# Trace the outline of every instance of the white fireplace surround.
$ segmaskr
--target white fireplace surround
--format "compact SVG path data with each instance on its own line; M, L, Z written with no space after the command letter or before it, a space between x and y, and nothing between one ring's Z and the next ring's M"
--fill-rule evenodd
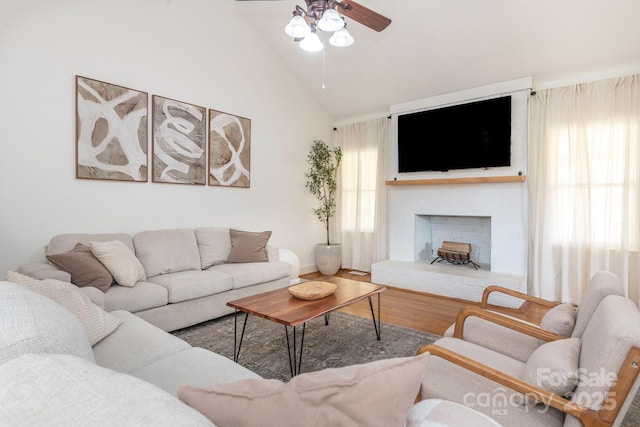
M372 265L372 282L474 301L479 301L485 288L494 283L522 292L527 292L528 252L528 194L526 182L445 183L414 185L389 185L389 259ZM526 180L529 100L530 77L509 82L392 106L392 130L389 180L414 180L525 175ZM456 171L401 174L397 173L397 115L405 113L507 94L512 95L511 166L486 170L480 169ZM423 215L465 218L485 218L489 223L490 242L472 246L472 259L483 266L478 271L468 265L455 265L444 262L431 265L428 245L423 239L418 244L416 234L426 233ZM499 297L490 302L510 307L518 307L522 302L509 297ZM431 243L431 250L436 252L443 236L438 235ZM455 231L452 238L446 240L458 241Z
M402 186L393 187L390 192L389 204L390 208L389 260L374 263L372 267L372 282L381 284L473 301L480 301L482 293L487 286L495 284L522 292L527 291L527 259L528 202L525 182L513 183L457 184ZM416 233L425 227L417 225L426 211L432 216L444 216L490 218L490 266L480 262L481 268L476 270L469 265L454 265L446 262L430 264L432 258L420 257L420 253L424 253L424 242L421 248L416 247ZM492 303L509 307L518 307L521 302L508 297L498 297Z

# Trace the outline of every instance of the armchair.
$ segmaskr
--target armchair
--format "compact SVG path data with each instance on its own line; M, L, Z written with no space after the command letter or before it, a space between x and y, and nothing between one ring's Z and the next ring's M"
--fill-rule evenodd
M608 295L624 296L624 290L617 276L609 272L601 271L593 275L578 307L574 310L573 306L546 300L497 286L490 286L484 290L480 308L466 308L459 313L455 323L445 332L444 336L459 338L485 347L523 362L544 342L570 337L575 338L581 337L590 319L600 302ZM524 321L488 310L490 294L499 292L517 297L534 304L549 308L539 325Z
M586 427L619 425L640 385L640 312L633 302L621 296L612 295L606 297L598 306L580 338L572 338L541 345L525 363L461 339L446 337L421 348L418 353L429 352L431 356L422 385L420 399L441 399L462 404L485 414L505 426L559 426L572 427L582 425ZM565 397L555 387L571 376L573 371L577 385L570 384ZM568 344L577 345L577 352L547 352L552 348L569 348ZM567 369L568 377L561 375L558 366L573 366ZM534 329L530 329L536 339L545 336ZM536 375L533 381L527 374L532 372ZM571 365L572 356L576 362L576 366Z

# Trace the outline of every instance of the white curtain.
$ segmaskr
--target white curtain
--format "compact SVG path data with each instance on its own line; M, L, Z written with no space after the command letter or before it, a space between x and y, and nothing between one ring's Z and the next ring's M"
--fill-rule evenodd
M365 122L348 125L337 128L337 144L342 148L343 156L340 173L339 199L337 219L339 223L337 228L341 231L342 255L342 268L370 271L372 263L387 258L387 190L384 182L388 175L387 159L389 139L389 121L386 117Z
M628 296L636 302L640 303L640 190L640 75L539 91L532 99L532 111L529 178L531 195L531 241L530 274L534 293L544 298L578 303L591 275L600 270L607 270L617 274L625 285Z

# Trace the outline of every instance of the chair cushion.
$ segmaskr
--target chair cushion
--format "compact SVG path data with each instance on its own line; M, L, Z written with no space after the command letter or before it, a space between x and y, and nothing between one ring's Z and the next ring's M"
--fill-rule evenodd
M107 291L114 281L113 277L100 261L95 258L89 246L78 243L72 250L64 253L46 256L49 262L58 268L69 273L71 277L71 282L79 287L94 287L99 289L103 292Z
M142 265L135 255L133 251L120 241L116 240L108 242L91 241L90 246L93 254L109 271L118 285L132 287L139 281L146 279L146 274Z
M27 353L65 353L75 355L91 362L95 361L93 353L86 333L80 321L66 309L48 298L31 291L21 285L9 282L0 282L0 299L2 306L0 313L0 365L10 360ZM3 402L2 396L0 402Z
M536 338L480 318L472 316L465 319L463 331L463 339L465 340L510 357L524 363L530 356L540 345L541 341ZM453 337L454 323L444 334L445 337Z
M157 387L133 377L102 368L72 355L45 355L27 354L0 366L0 425L17 427L38 426L167 426L213 426L205 417Z
M576 317L576 323L570 337L576 337L581 338L593 314L600 303L607 295L614 295L625 296L624 290L619 279L615 274L606 271L602 271L594 274L591 279L589 284L577 308Z
M15 272L8 272L8 280L26 287L30 290L46 297L59 304L75 316L82 324L92 346L113 332L123 321L106 312L101 308L94 304L87 295L71 283L50 279L40 280L31 278Z
M173 229L169 230L158 230L141 232L134 235L133 240L136 255L144 267L147 277L153 277L158 275L188 270L197 270L201 269L201 262L195 232L191 229Z
M145 281L138 281L134 287L128 287L117 285L113 285L104 296L104 307L107 311L122 310L126 310L133 313L152 308L164 306L168 303L168 292L165 287Z
M287 383L276 380L250 379L208 388L199 388L185 385L179 388L180 399L201 412L220 427L262 426L266 427L311 426L402 426L407 413L412 406L428 362L427 355L404 358L387 359L366 364L328 369L296 376Z
M196 387L209 387L221 384L247 379L260 379L260 376L225 356L197 347L191 347L169 355L130 373L136 377L149 382L176 396L180 385L187 384Z
M102 366L124 373L130 373L166 357L191 347L188 343L166 332L130 313L122 310L112 312L112 314L125 322L112 334L93 347L96 363Z
M257 232L250 232L230 229L231 249L227 261L229 263L265 262L267 262L268 258L266 248L269 239L272 233L271 231Z
M229 275L232 279L234 289L242 288L279 279L288 276L291 272L291 265L286 262L261 262L257 263L224 264L211 267L206 271L215 271Z
M179 272L156 276L149 279L150 282L165 287L168 293L168 299L169 303L176 303L211 295L227 291L233 288L233 282L231 277L227 274L221 272L209 270L204 271L198 270L183 271Z

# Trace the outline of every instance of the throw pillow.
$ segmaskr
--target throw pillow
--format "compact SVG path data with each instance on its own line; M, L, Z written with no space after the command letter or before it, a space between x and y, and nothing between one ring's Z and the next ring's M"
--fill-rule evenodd
M65 308L79 319L83 326L92 347L94 345L112 333L123 321L93 304L88 296L75 286L70 283L51 279L42 280L34 279L16 272L9 272L7 276L9 281L22 285L32 291L49 298Z
M579 377L578 373L581 344L581 339L577 338L568 338L549 342L537 348L530 356L525 365L522 380L542 388L548 391L561 396L566 396L574 390L578 382Z
M382 360L360 365L354 365L341 368L332 368L296 376L287 383L276 380L250 379L220 385L210 388L201 388L185 385L180 386L178 390L179 398L190 406L198 410L220 427L260 426L265 427L332 426L401 426L416 397L428 363L428 354L417 356Z
M46 256L49 262L59 269L68 272L71 276L71 282L79 287L84 287L91 286L99 289L105 293L113 283L113 277L100 261L95 258L89 246L78 243L71 251L59 254L51 255Z
M123 286L132 287L139 281L146 280L146 274L144 268L133 252L122 242L117 240L115 241L104 242L90 241L90 247L93 254L109 271L115 279L116 283Z
M38 426L205 426L211 427L211 423L202 415L160 388L135 377L107 369L67 354L47 355L26 354L0 366L0 425L17 427Z
M572 303L563 303L551 308L544 316L540 324L541 328L567 337L570 336L575 325L576 310Z
M231 249L230 253L227 259L227 263L262 262L268 262L266 246L272 233L271 231L257 232L249 232L230 229Z
M8 361L27 353L59 353L72 354L83 358L91 362L95 362L94 354L82 324L76 317L57 303L18 284L7 282L0 282L0 299L2 308L0 310L0 365ZM0 393L0 407L5 399ZM4 382L0 378L0 385Z

